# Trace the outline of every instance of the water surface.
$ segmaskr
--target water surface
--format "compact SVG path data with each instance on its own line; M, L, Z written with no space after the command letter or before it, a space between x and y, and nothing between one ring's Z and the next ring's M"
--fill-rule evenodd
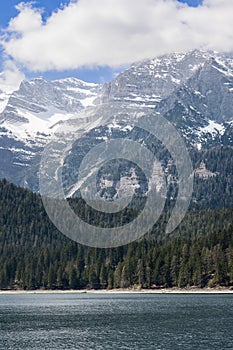
M233 349L233 295L178 294L73 294L32 294L0 295L0 349L8 350L12 349L39 350L53 349L57 350L88 349L104 349L123 350L133 349L148 350L152 349L161 350L191 350L214 349L218 350Z

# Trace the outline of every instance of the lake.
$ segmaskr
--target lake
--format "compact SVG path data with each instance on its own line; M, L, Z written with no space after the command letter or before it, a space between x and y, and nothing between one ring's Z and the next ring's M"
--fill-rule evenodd
M221 294L116 294L74 294L66 293L64 294L34 294L0 295L0 349L8 350L12 349L39 350L53 349L57 350L88 349L104 349L123 350L133 349L148 350L152 349L161 350L215 349L216 350L233 349L233 295Z

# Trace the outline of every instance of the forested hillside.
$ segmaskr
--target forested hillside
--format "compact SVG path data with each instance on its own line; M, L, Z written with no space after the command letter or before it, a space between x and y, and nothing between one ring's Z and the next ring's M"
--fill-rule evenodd
M151 233L139 241L122 247L109 249L97 249L83 246L72 241L57 231L46 215L39 195L18 187L3 180L0 184L0 289L43 289L126 288L138 285L143 288L196 286L201 287L221 285L226 286L233 286L233 210L229 209L197 211L189 211L179 227L169 238L163 234L164 221L166 221L166 213L158 222ZM84 205L81 200L75 199L74 206L79 207Z

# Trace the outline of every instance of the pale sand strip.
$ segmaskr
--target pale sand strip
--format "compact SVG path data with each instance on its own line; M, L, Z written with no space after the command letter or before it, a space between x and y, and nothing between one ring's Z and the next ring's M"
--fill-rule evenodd
M225 288L188 288L186 289L173 288L169 289L123 289L101 290L31 290L27 291L23 290L0 290L0 295L7 295L12 294L10 295L25 294L82 294L86 293L91 294L233 294L233 289Z

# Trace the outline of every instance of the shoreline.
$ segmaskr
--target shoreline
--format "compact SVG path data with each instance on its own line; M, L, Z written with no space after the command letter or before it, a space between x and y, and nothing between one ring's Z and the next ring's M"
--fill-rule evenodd
M37 290L0 290L0 295L7 295L30 294L107 294L105 295L112 294L233 294L233 289L221 287L217 287L213 288L172 288L150 289L117 289L105 290L107 289L99 290L88 289L82 290L41 290L43 289Z

